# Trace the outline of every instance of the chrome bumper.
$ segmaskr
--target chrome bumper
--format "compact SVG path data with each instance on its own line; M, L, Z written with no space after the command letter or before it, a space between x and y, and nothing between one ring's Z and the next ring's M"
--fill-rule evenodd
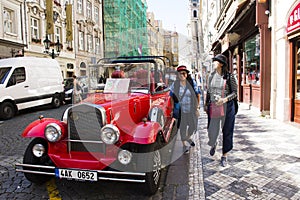
M98 176L98 180L120 181L125 182L129 182L144 183L145 181L144 176L145 178L146 173L132 172L111 171L108 171L94 170L97 171ZM52 166L36 165L17 163L16 164L16 172L19 172L37 174L55 176L55 172L54 171L56 167ZM26 167L35 168L38 170L33 170L21 169L17 167ZM132 178L120 178L116 176L128 176ZM53 170L53 172L46 172L41 170ZM113 176L114 177L109 177L109 176Z

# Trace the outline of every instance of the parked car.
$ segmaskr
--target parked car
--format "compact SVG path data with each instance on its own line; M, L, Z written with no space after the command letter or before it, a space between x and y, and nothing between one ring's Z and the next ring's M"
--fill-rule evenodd
M69 77L64 79L64 84L65 98L65 102L70 103L73 101L73 78L71 77ZM88 82L87 84L88 77L86 76L79 76L81 77L77 77L78 82L80 87L81 94L80 94L82 99L85 99L87 97L88 91Z
M64 95L63 78L59 64L56 60L47 58L25 57L19 57L15 58L0 59L0 119L9 119L15 116L18 111L24 109L42 105L49 104L56 108L59 107L64 99Z
M105 76L105 86L102 92L89 93L86 99L81 103L73 105L66 109L61 120L42 117L28 125L21 136L32 139L24 154L23 163L16 164L17 172L24 172L26 178L33 183L43 183L53 176L70 180L99 181L122 181L142 184L146 194L153 194L158 190L161 173L161 169L166 166L169 154L165 154L165 147L170 144L176 132L176 121L172 116L172 109L167 82L164 78L165 68L165 57L153 56L145 57L125 57L113 59L101 59L97 65L88 66L95 76L96 81L100 75ZM118 68L124 72L124 78L112 78L113 71Z

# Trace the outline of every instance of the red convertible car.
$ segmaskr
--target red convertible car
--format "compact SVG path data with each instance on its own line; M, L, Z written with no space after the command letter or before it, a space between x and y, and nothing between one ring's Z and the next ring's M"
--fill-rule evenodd
M176 132L176 122L172 117L172 107L170 101L169 90L170 78L169 69L166 65L165 58L160 56L151 56L141 57L125 57L102 59L97 64L89 66L89 96L81 102L68 107L60 120L41 116L35 121L28 125L21 136L32 139L24 154L23 163L16 164L17 171L23 172L28 180L34 183L44 183L53 176L70 180L99 181L105 180L135 182L143 185L146 194L153 194L157 191L161 175L161 169L168 164L162 164L165 158L164 149L171 141ZM103 83L99 84L100 77Z

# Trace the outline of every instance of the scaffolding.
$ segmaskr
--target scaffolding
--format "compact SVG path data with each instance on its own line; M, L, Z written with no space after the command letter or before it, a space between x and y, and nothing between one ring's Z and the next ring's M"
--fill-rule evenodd
M104 53L105 57L130 56L134 56L147 55L148 48L147 19L146 15L147 9L146 1L141 0L103 0L104 36Z

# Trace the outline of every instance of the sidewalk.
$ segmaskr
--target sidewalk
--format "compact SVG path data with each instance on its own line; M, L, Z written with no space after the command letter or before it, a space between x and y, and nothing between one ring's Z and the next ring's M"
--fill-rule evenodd
M221 154L221 142L220 140L216 153L212 158L209 154L209 150L206 127L207 123L206 113L202 112L199 121L199 127L198 132L195 136L196 147L191 149L189 157L189 199L193 200L212 199L220 200L237 199L253 199L292 200L300 199L300 128L273 119L268 119L260 116L258 112L250 110L248 106L244 104L240 104L238 113L236 117L236 122L234 136L234 147L228 156L228 166L224 168L219 165Z

